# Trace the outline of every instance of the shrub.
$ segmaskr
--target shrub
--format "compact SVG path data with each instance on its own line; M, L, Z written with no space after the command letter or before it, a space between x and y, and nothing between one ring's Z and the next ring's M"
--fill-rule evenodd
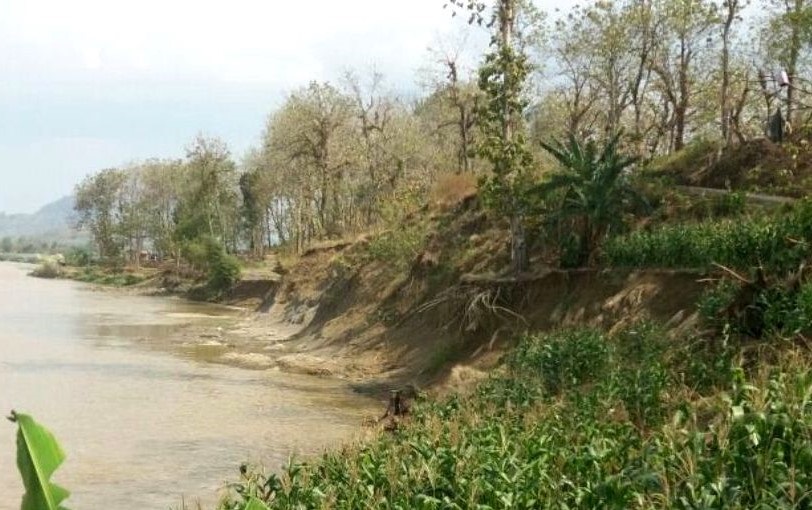
M62 275L62 271L58 263L52 260L44 261L36 268L31 272L31 275L36 277L43 278L47 278L51 279L60 277Z
M208 268L207 285L209 289L215 292L222 292L231 289L239 280L241 271L239 263L236 258L226 253L225 249L218 243L209 243L207 251L207 262Z
M410 224L398 228L386 231L370 239L366 249L367 254L373 259L388 263L398 270L405 270L412 263L423 248L425 244L427 234L424 226L420 224Z
M73 247L67 253L65 257L65 262L69 265L79 267L85 267L90 265L93 261L93 255L90 249L87 248Z

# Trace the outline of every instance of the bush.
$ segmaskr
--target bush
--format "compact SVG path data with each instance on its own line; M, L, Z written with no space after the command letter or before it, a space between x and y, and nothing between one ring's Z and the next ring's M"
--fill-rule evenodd
M786 337L809 333L812 329L812 282L808 281L793 285L778 284L759 289L753 289L743 292L741 284L727 280L723 280L705 292L698 303L700 314L706 321L720 331L726 328L733 332L756 337L767 335Z
M387 263L401 271L407 269L424 247L427 235L424 226L419 224L411 224L394 229L386 231L370 239L366 249L367 253L372 259Z
M62 271L58 263L51 260L47 260L42 263L30 273L33 276L41 278L47 278L51 279L60 277L62 275Z
M90 249L87 248L73 247L66 253L65 260L66 264L78 267L85 267L90 265L93 261L93 255Z
M235 257L228 255L222 247L218 245L220 249L212 249L209 253L209 265L207 285L210 290L217 292L222 292L230 289L239 281L241 272L239 263Z
M183 256L194 268L205 273L206 277L206 290L215 293L221 293L230 289L239 281L241 270L238 260L226 252L225 248L221 242L208 236L188 241L183 246Z

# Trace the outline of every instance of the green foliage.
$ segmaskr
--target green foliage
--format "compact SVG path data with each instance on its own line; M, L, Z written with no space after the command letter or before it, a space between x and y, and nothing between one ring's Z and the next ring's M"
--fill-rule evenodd
M58 263L52 260L45 260L36 268L30 273L32 277L33 276L40 278L44 278L48 279L57 278L62 275L62 271Z
M591 140L584 144L571 135L566 145L561 143L543 144L544 148L559 162L562 169L552 174L547 181L533 187L531 193L539 195L542 200L550 202L560 201L560 205L556 205L553 220L556 224L565 226L568 232L562 239L562 264L568 266L585 264L607 234L623 229L623 216L634 206L642 204L647 208L647 202L631 185L625 172L637 159L620 154L618 147L620 134L611 138L604 147L599 149L596 143ZM577 243L573 243L571 231L579 232ZM579 250L577 257L573 256L573 246Z
M492 165L492 173L482 177L480 181L480 193L484 204L510 219L512 269L518 273L527 269L527 250L524 228L525 217L528 213L527 190L531 182L530 171L533 165L533 156L528 148L523 126L522 117L529 103L525 93L526 84L531 68L521 37L517 37L517 17L523 9L530 9L530 5L516 0L501 0L495 3L493 10L491 48L479 70L478 85L483 95L483 100L477 112L477 119L481 134L477 148L478 155ZM472 12L471 20L482 20L483 3L477 2L455 2L456 6L466 8Z
M789 289L777 286L766 289L757 296L757 305L763 312L764 328L766 332L786 336L792 336L812 332L812 282L805 282L797 289Z
M36 422L28 415L12 412L10 419L18 424L17 443L17 463L23 482L25 490L20 510L68 510L60 504L70 495L68 491L50 482L50 478L64 460L65 456L59 444L52 433Z
M219 243L210 238L206 238L205 243L205 261L207 269L207 286L209 290L218 293L226 291L232 288L239 280L241 271L239 263L236 258L228 254L223 246Z
M518 213L516 201L522 195L520 188L524 184L525 174L533 164L532 155L527 148L525 136L521 130L517 130L519 118L529 104L524 94L524 86L531 69L526 53L514 47L513 41L504 37L505 25L515 23L517 4L514 0L506 0L497 4L494 26L499 30L493 34L491 46L492 50L485 56L485 60L479 71L479 87L485 97L479 111L479 126L482 132L482 138L477 148L479 155L493 165L493 175L483 178L481 185L485 203L509 215Z
M740 191L721 195L712 201L711 214L717 217L738 216L744 213L746 208L746 194Z
M69 278L86 283L117 287L124 287L134 285L145 281L146 277L144 274L124 272L118 269L108 270L94 266L87 266L82 271L75 273L66 273Z
M746 269L760 264L769 269L784 271L794 269L809 256L812 237L812 201L806 200L796 205L791 212L774 216L760 216L752 218L661 226L652 230L639 231L609 239L603 248L603 258L610 265L618 267L681 267L706 268L715 262L729 267Z
M207 290L214 293L219 293L229 290L239 281L241 270L238 260L227 253L223 245L215 239L205 235L189 241L183 244L182 252L185 258L197 269L206 274Z
M65 261L67 265L78 267L85 267L90 265L93 261L93 256L91 251L89 248L81 247L72 247L65 255Z
M235 257L227 254L223 250L216 253L211 263L207 284L210 289L214 291L221 292L231 289L239 280L241 272L239 263Z
M371 258L389 264L395 269L399 271L407 270L410 265L425 246L427 234L425 226L418 224L409 224L396 229L388 230L370 239L365 251Z
M699 311L705 321L720 330L727 328L730 332L759 337L766 335L784 337L792 337L809 333L812 329L812 281L802 281L795 285L774 285L742 292L742 284L723 279L704 293L698 304ZM747 297L747 301L742 302L742 296ZM738 305L739 311L733 308Z
M530 370L537 374L546 390L551 393L558 393L563 390L577 387L602 377L609 358L609 350L603 335L595 330L577 330L547 336L526 338L515 350L509 364L515 370Z
M708 288L704 291L697 304L698 311L705 321L720 326L724 325L725 318L722 315L723 311L732 303L741 287L738 283L728 279L723 279L717 284Z
M683 358L682 346L665 343L661 330L650 324L638 324L611 337L588 329L525 337L509 360L507 371L484 382L471 394L417 403L411 422L402 423L398 430L357 447L327 454L313 462L288 464L280 476L247 471L222 509L243 510L253 496L267 502L269 508L403 509L516 508L694 509L809 508L812 503L812 406L808 405L812 384L812 368L796 361L778 365L761 376L748 378L740 368L726 370L725 394L691 403L678 396L684 389L678 384L685 365L672 365L666 360Z

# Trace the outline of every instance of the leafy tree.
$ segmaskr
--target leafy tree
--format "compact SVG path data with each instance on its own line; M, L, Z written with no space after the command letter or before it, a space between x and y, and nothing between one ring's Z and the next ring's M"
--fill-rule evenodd
M635 191L629 182L626 171L638 159L621 154L618 149L620 135L615 135L601 149L592 139L584 144L571 135L567 143L554 142L542 146L561 164L561 169L555 172L544 182L534 187L533 191L546 200L561 199L560 205L555 213L556 221L569 222L579 232L577 257L574 262L579 265L587 264L595 250L610 231L622 229L623 215L632 206L647 205L645 199Z
M187 149L185 186L182 192L180 202L175 210L176 234L182 240L196 239L205 235L217 240L224 246L234 246L236 242L236 232L237 215L236 166L226 145L221 139L198 136Z
M77 186L75 192L76 197L75 208L78 214L78 228L89 228L95 241L100 255L103 259L112 260L117 258L121 254L122 242L118 228L118 223L120 218L121 192L127 178L126 173L117 169L108 169L88 177Z
M524 222L527 206L525 202L525 192L530 182L529 172L533 164L533 157L527 146L523 126L523 115L529 103L525 95L525 87L531 68L520 39L516 37L516 25L519 12L526 4L517 0L499 0L494 7L489 26L493 27L491 47L479 72L479 87L484 94L479 112L479 125L482 132L482 139L478 148L479 155L492 164L492 174L482 179L481 188L489 205L509 218L511 242L511 263L514 273L525 271L528 264ZM470 22L483 22L484 3L456 1L451 3L457 7L467 9L472 12Z

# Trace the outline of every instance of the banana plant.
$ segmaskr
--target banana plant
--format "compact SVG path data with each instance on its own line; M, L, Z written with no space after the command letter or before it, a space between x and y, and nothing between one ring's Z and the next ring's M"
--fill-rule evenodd
M65 459L65 454L53 434L37 422L30 416L12 411L9 420L18 425L17 444L17 465L23 480L25 493L22 499L21 510L68 510L60 504L70 495L69 491L50 482L50 478Z

